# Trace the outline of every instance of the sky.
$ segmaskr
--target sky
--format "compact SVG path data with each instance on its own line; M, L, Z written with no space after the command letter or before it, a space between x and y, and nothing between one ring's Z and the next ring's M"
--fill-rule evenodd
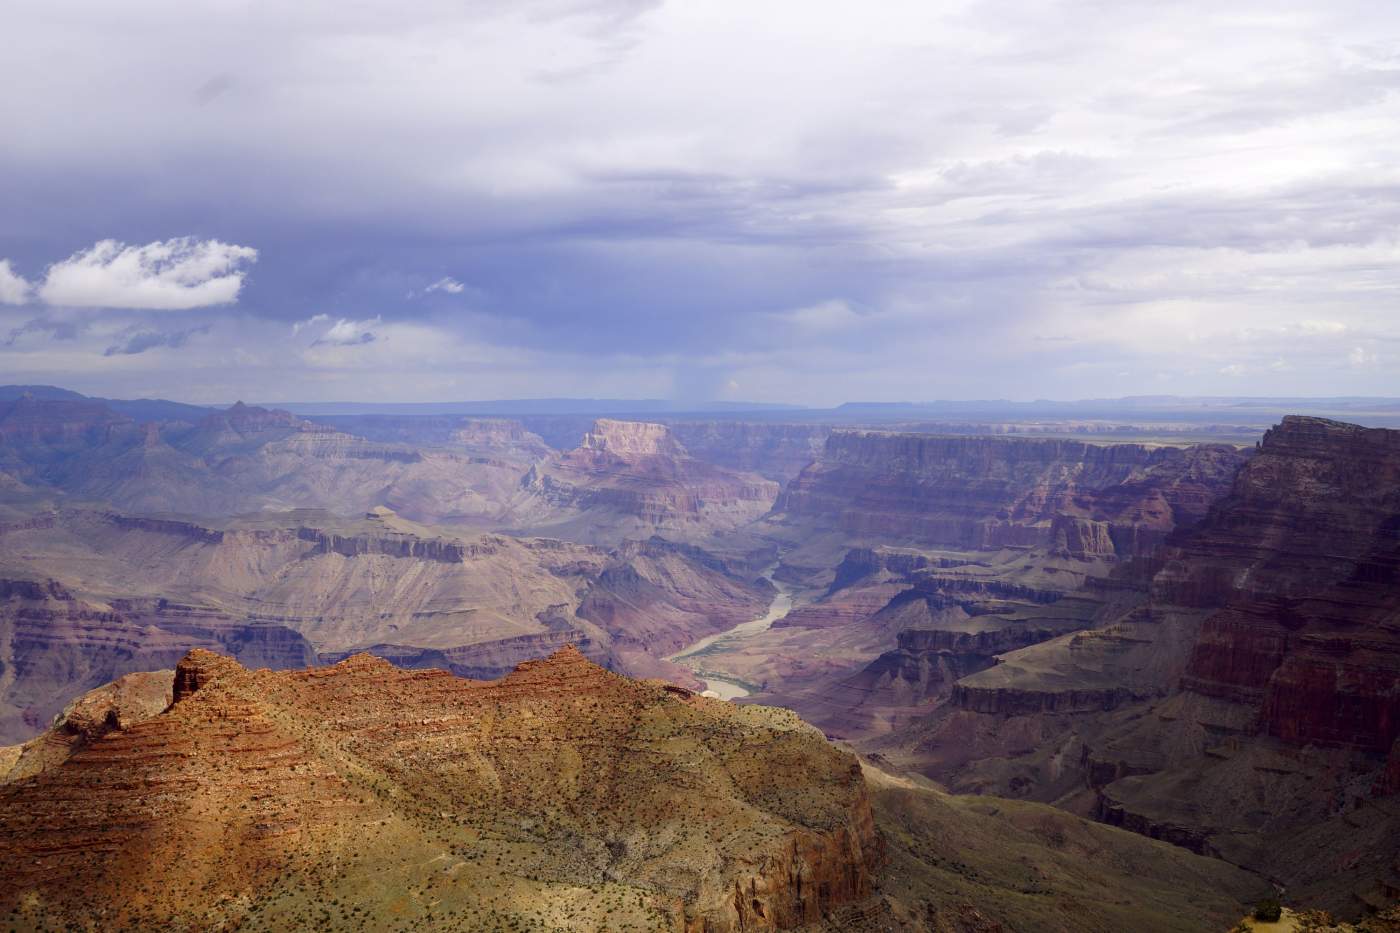
M9 5L0 23L0 383L47 383L112 397L158 396L190 401L414 401L575 396L832 404L852 400L1087 398L1142 394L1400 396L1400 3L1350 0L1001 0L997 2L774 0L404 0L400 2L68 1Z

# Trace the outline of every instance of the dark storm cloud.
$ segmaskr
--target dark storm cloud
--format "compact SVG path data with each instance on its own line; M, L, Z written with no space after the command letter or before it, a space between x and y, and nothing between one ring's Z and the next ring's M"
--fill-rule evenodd
M839 4L666 4L644 0L422 1L391 9L321 3L202 8L144 0L115 6L84 2L12 10L6 25L15 52L0 63L0 255L18 276L0 316L10 335L0 367L47 378L118 378L118 370L83 369L81 353L143 370L141 386L177 394L216 365L255 389L275 380L282 397L329 392L410 392L595 394L760 395L803 402L869 396L1108 394L1149 390L1254 391L1323 389L1384 392L1394 343L1400 141L1395 112L1400 10L1360 0L1173 4L1100 2L885 4L878 13ZM138 250L178 237L258 251L240 270L235 303L198 313L219 340L189 341L195 330L162 323L149 294L165 295L165 316L195 305L170 288L89 289L126 309L62 310L41 328L34 308L50 266L111 238ZM69 353L48 348L64 327Z

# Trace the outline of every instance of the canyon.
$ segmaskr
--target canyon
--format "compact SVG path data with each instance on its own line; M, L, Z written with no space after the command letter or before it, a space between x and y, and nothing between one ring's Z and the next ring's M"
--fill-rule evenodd
M1006 437L946 437L890 432L836 430L828 437L825 454L786 485L772 512L749 530L775 541L782 554L778 575L804 588L796 608L763 632L724 653L710 652L706 664L758 688L754 698L791 707L833 735L858 741L891 729L951 695L959 679L995 665L998 655L1091 628L1134 594L1134 576L1172 534L1201 520L1213 501L1224 494L1249 453L1223 444L1170 447Z
M214 523L132 516L107 510L62 509L0 526L0 581L0 631L0 739L19 740L41 728L73 696L129 672L170 666L193 647L215 649L253 665L287 669L367 650L409 666L437 665L469 676L499 676L520 661L571 643L619 670L699 685L690 675L659 658L688 641L728 627L766 604L766 588L693 547L654 539L609 551L562 541L487 534L461 536L411 522L381 508L355 521L310 509Z
M1045 800L1259 871L1298 896L1345 915L1387 904L1400 881L1399 812L1389 780L1400 696L1400 604L1394 589L1400 497L1400 432L1290 416L1271 432L1201 523L1175 536L1148 564L1141 594L1088 629L999 656L997 665L961 678L946 701L896 733L869 744L955 788Z
M228 862L191 885L262 863L321 865L291 890L254 872L213 900L145 902L143 917L262 924L355 904L365 924L380 910L322 871L354 835L340 816L367 806L392 830L395 884L415 891L411 912L436 900L467 913L587 929L600 915L681 929L774 929L813 923L833 929L1071 929L1090 910L1102 929L1123 929L1129 913L1104 885L1132 885L1158 930L1226 924L1271 885L1290 902L1352 918L1386 910L1400 894L1400 432L1291 415L1247 445L1245 426L1172 425L1142 442L1139 423L860 422L858 409L830 421L526 414L305 415L241 404L217 411L154 402L144 407L22 392L0 402L0 744L0 778L19 812L45 793L69 794L101 749L175 727L210 684L240 684L240 702L282 697L248 722L279 737L242 755L228 733L207 748L224 763L276 756L317 715L339 723L345 700L400 710L373 729L431 728L401 768L367 754L347 721L335 746L298 746L296 767L245 799L232 790L227 815L291 793L303 828L291 849L258 849L261 830L237 829ZM718 735L749 736L752 772L767 769L806 796L773 733L802 735L804 761L836 741L856 795L812 824L865 826L835 839L732 805L753 837L708 837L721 823L668 836L720 859L704 869L596 856L596 846L632 852L636 827L576 809L558 832L593 854L562 867L499 827L483 859L526 860L492 875L442 842L473 822L431 808L461 791L430 751L502 738L511 749L532 739L514 730L562 702L570 711L542 746L569 762L612 743L656 761L689 747L673 732L647 733L658 712L594 734L578 716L609 719L603 706L565 698L575 686L634 711L675 702L715 720L644 796L733 793L686 769L713 770ZM511 903L424 889L405 865L434 863L433 845L478 887L516 891ZM518 799L507 824L550 805L499 784L516 762L472 751L473 768L496 768L491 800ZM14 880L55 915L80 916L40 876ZM789 842L750 865L725 845L765 847L775 831ZM39 824L18 822L5 844L28 845ZM139 782L114 760L86 774ZM387 800L412 800L413 819L375 809ZM743 861L750 894L735 896L733 869ZM820 874L831 896L794 891ZM1216 891L1192 914L1182 893ZM569 914L565 890L596 906ZM589 779L623 773L598 759ZM96 840L92 824L60 830Z

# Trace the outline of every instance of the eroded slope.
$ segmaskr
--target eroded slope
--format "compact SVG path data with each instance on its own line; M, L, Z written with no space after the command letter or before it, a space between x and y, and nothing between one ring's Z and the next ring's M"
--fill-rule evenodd
M797 926L870 894L879 848L859 765L784 710L746 709L610 674L569 648L496 682L465 681L439 671L405 671L366 655L308 672L252 672L212 653L194 652L177 670L174 705L168 712L106 736L53 769L0 788L0 908L31 924L38 916L111 925L168 922L278 929L295 924L400 923L469 929L489 928L491 918L588 930L600 925L719 931Z

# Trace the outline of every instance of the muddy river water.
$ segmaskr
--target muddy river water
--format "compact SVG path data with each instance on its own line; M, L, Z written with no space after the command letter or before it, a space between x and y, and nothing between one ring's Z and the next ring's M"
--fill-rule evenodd
M711 669L707 664L707 658L770 628L772 624L786 615L793 607L793 592L791 587L773 577L776 566L762 574L776 587L776 593L765 614L721 632L706 636L667 658L691 669L704 681L707 693L729 700L748 695L752 691L740 681L726 676L724 672Z

